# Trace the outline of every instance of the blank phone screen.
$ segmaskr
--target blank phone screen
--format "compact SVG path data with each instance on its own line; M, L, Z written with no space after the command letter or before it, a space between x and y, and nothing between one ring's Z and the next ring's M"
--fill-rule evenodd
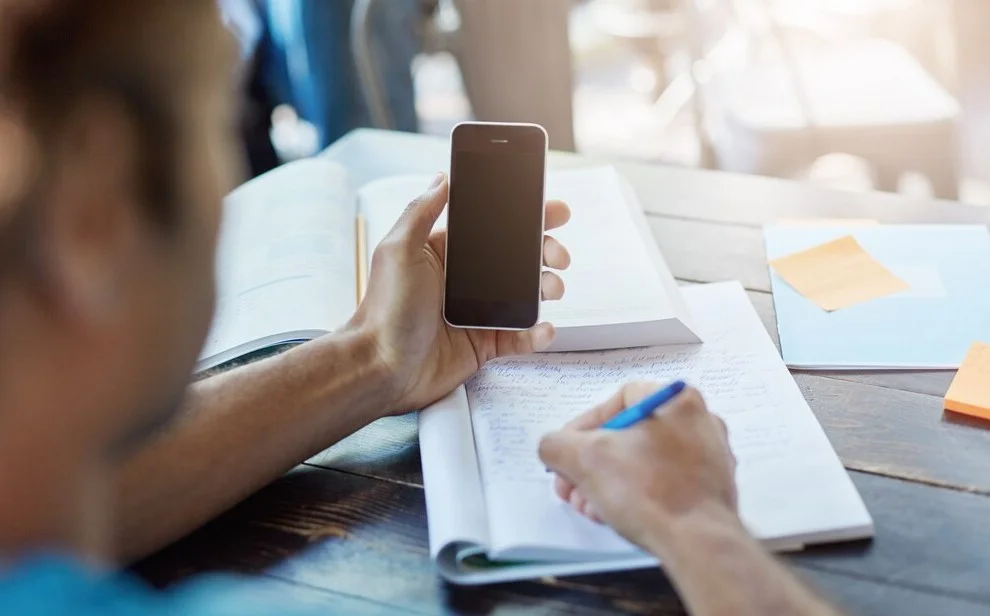
M466 325L502 327L530 326L536 317L539 306L539 289L541 270L543 225L544 153L482 151L460 151L453 156L448 226L446 302L458 302L464 319L477 321Z

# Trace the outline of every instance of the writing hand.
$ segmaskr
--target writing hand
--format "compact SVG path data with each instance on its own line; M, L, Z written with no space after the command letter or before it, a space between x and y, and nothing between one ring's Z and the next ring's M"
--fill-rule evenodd
M555 492L589 518L606 523L631 541L647 549L662 547L679 519L696 512L716 512L721 518L728 512L735 519L737 498L734 476L735 460L729 448L724 421L709 413L698 391L688 388L649 418L628 429L612 431L596 429L615 414L659 389L655 384L628 384L606 401L571 422L560 431L547 435L540 443L540 457L549 468L557 473Z
M387 236L375 250L370 271L367 293L350 325L371 329L381 358L393 379L383 385L394 389L392 413L418 410L441 398L465 381L491 358L544 350L553 341L554 331L550 323L542 323L527 331L472 330L448 327L442 316L446 231L432 232L432 228L446 205L448 197L448 181L441 173L425 193L412 202ZM544 266L562 271L569 266L570 257L564 246L548 235L544 240ZM549 201L545 211L546 230L551 230L566 224L570 216L569 208L560 201ZM543 300L559 300L564 292L564 284L556 273L544 271L541 286Z

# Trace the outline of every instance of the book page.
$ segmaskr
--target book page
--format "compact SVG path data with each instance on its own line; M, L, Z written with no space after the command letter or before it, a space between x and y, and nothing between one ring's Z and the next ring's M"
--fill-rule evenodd
M343 168L328 161L309 159L285 165L238 188L225 200L217 254L217 305L212 326L202 353L199 369L203 369L211 358L255 341L285 341L315 337L346 322L356 308L356 268L355 217L356 201Z
M698 345L535 356L493 362L471 379L467 387L493 546L503 558L575 558L631 552L635 549L608 529L586 521L550 494L552 478L536 456L540 437L606 398L627 380L669 381L682 378L702 392L711 410L726 420L733 449L737 457L741 516L757 538L796 542L833 533L863 536L873 532L870 517L824 433L783 363L739 283L727 283L686 288L682 290L706 343Z
M652 242L645 221L634 221L617 173L611 166L586 169L555 171L548 174L546 193L548 199L559 199L569 204L572 214L570 222L562 228L549 232L568 248L572 258L571 266L563 275L567 288L563 301L546 303L541 317L560 327L576 327L606 323L621 323L658 320L675 316L675 309L661 280L663 273L671 280L672 294L678 293L669 272L659 272L659 268L668 269L662 258L658 264L645 242Z
M652 241L645 220L635 220L623 186L617 173L612 167L596 167L587 169L552 171L547 174L546 199L559 199L568 203L572 213L570 222L563 228L549 232L568 248L572 259L571 267L561 274L566 286L565 296L561 301L544 303L541 307L541 320L549 321L561 329L615 323L630 323L659 320L683 314L671 297L679 293L658 249L645 244ZM360 210L366 221L367 243L370 252L384 238L409 202L426 190L433 176L405 175L371 182L359 191ZM446 228L445 211L435 225L435 229ZM669 279L670 289L665 287L664 276Z

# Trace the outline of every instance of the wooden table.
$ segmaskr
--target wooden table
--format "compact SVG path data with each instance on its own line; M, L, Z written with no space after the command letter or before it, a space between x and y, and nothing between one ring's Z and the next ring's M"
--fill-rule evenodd
M219 570L260 574L265 587L339 614L472 613L504 612L591 614L623 612L667 614L684 613L664 574L654 570L463 589L442 583L430 562L415 418L407 417L380 421L310 461L196 533L135 567L139 573L161 586L198 572ZM953 374L945 372L795 373L795 378L853 478L875 520L877 531L874 541L817 547L785 558L800 575L852 614L990 614L990 427L943 415L942 397ZM990 223L990 209L947 202L907 200L891 194L834 192L780 180L635 164L616 164L638 191L654 234L676 278L686 283L741 280L775 341L776 331L760 225L783 218L822 217L867 217L890 223L925 222ZM431 172L446 168L447 142L426 137L358 130L329 149L325 156L347 163L358 182L399 172ZM553 155L552 167L596 162L573 155Z

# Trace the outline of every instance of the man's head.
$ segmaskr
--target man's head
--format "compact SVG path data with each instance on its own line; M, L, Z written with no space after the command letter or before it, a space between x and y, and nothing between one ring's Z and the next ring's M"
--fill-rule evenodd
M92 465L120 452L122 445L166 418L178 403L208 327L213 307L213 258L221 199L237 177L231 79L235 48L219 22L214 0L0 0L0 221L0 468L21 465ZM6 500L19 479L0 470L0 499Z

